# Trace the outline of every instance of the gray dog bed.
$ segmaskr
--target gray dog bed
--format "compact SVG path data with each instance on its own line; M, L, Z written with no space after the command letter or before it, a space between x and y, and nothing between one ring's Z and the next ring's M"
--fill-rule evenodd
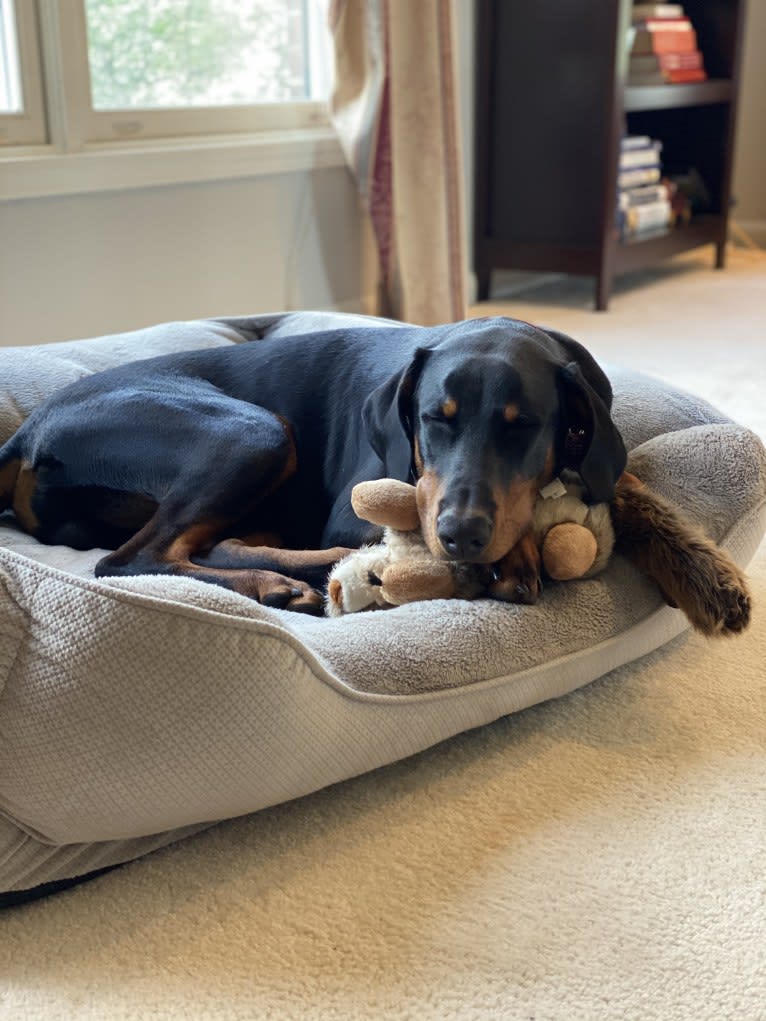
M567 692L666 643L688 626L679 611L666 607L654 587L617 556L596 579L548 586L536 607L480 602L438 601L324 621L258 606L245 598L192 580L158 577L95 581L91 570L100 554L41 545L18 530L8 514L0 524L0 891L20 890L129 860L217 821L272 805L415 753L452 735ZM766 456L759 439L700 400L635 373L613 369L614 415L630 451L629 468L695 518L745 566L766 528ZM298 313L164 325L117 337L0 351L0 439L6 439L40 399L78 376L130 359L176 350L244 342L353 322L360 317ZM361 320L373 329L383 321Z

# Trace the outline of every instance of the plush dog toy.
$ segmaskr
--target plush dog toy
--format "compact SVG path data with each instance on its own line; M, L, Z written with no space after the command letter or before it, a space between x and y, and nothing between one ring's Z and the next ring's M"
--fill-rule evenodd
M330 574L327 587L326 612L330 617L359 611L385 608L419 600L442 598L474 599L486 593L493 578L491 566L435 559L421 536L415 486L391 479L359 483L352 491L352 506L358 517L384 527L383 541L354 552L338 563ZM605 567L614 546L614 533L607 504L586 505L581 498L582 490L577 486L556 481L542 490L535 506L533 528L546 574L553 580L562 581L593 576Z

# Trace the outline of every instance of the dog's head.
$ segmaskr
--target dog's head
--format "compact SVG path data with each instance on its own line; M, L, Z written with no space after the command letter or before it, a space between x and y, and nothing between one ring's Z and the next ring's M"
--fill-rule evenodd
M409 364L370 395L363 411L370 441L390 477L417 479L418 499L424 536L434 556L492 564L503 557L531 526L533 507L539 490L566 468L579 472L591 503L610 500L626 460L624 443L610 416L612 393L607 378L589 353L571 337L515 320L502 318L468 321L434 333L435 344L418 349Z

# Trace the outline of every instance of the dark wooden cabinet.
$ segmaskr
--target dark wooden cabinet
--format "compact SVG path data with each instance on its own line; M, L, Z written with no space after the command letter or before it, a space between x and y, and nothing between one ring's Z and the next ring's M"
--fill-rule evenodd
M477 0L477 55L474 260L480 301L489 297L492 270L503 268L571 273L595 277L595 308L607 309L614 276L704 244L715 245L715 266L724 266L745 0L685 0L684 9L695 27L709 78L701 83L652 86L626 85L631 0ZM702 175L710 196L709 208L686 225L624 242L617 237L615 218L620 138L625 134L646 134L661 141L664 173L684 173L693 167Z

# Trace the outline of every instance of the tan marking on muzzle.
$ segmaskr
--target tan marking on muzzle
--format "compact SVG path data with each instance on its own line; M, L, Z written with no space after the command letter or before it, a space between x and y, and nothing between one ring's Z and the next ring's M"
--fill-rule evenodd
M555 466L555 453L552 445L547 452L542 470L538 476L530 479L517 478L505 490L498 487L493 490L493 495L497 508L492 538L482 558L482 562L495 563L507 554L531 528L535 502L540 490L552 480Z
M506 555L531 527L534 504L538 494L539 484L538 479L516 479L506 488L497 487L492 491L496 507L491 540L480 559L482 563L494 563Z
M424 472L424 464L417 435L414 437L413 450L413 459L418 477L422 476Z
M440 504L444 494L444 487L443 482L433 471L427 470L422 473L416 485L416 499L423 537L432 555L440 559L447 559L447 555L442 547L437 534L437 524Z

